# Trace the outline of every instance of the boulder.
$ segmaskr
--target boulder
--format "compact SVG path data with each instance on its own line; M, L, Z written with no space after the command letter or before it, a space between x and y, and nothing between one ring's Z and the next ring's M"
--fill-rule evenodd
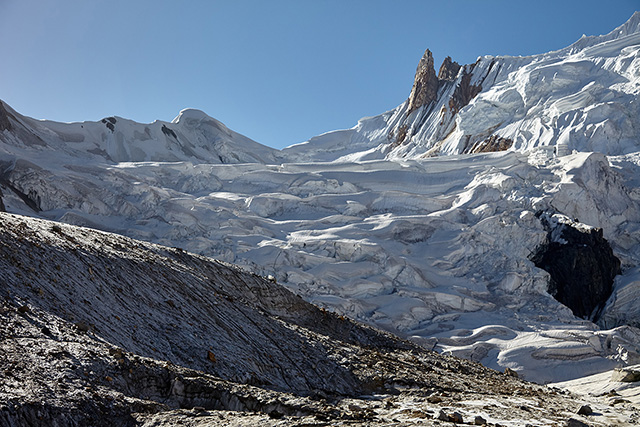
M593 412L592 408L588 405L585 405L581 406L577 413L580 415L588 415L586 416L593 414Z
M442 421L446 421L454 423L464 423L462 415L458 412L454 412L450 414L441 409L438 415L437 419Z
M611 380L613 382L636 382L640 381L640 369L620 368L616 368L618 369L614 369Z
M481 416L475 416L474 421L474 425L486 425L487 423L486 419L485 419Z

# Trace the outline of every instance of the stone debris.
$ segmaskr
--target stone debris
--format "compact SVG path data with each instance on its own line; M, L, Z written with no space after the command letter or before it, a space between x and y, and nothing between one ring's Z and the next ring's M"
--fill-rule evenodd
M565 423L566 427L589 427L589 425L588 424L576 419L571 418Z
M455 412L449 413L444 410L441 409L438 415L437 419L439 420L446 421L454 423L464 423L462 415L458 412Z
M434 404L439 403L443 401L443 398L439 396L429 396L427 399L428 402Z
M449 421L449 416L445 411L441 409L438 415L437 419L440 420L445 421Z
M462 415L458 412L453 412L450 416L450 421L454 422L455 423L464 423Z

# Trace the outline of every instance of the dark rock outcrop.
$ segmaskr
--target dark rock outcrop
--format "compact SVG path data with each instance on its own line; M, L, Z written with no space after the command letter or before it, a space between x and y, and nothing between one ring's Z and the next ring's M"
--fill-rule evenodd
M452 61L451 57L447 56L443 62L440 68L437 76L439 81L454 81L458 74L461 67L457 62Z
M436 76L432 54L428 48L421 59L417 68L413 85L408 100L408 105L405 118L396 129L389 132L388 138L391 143L389 148L393 149L411 139L417 130L430 114L434 114L433 108L426 108L418 119L418 127L414 129L415 124L410 125L410 117L413 112L425 106L432 106L439 102L438 96L444 93L451 93L450 88L446 89L446 85L456 85L448 102L448 108L452 116L469 103L482 89L481 84L471 84L472 72L476 65L471 65L463 67L449 57L445 58ZM452 120L441 120L440 125L447 126ZM441 115L448 110L446 104L440 111Z
M468 151L468 152L473 154L476 153L495 152L508 150L513 144L513 140L508 138L501 137L497 135L491 135L490 137L481 141L475 143Z
M25 125L25 118L16 113L9 105L0 100L0 142L8 142L11 144L15 144L18 140L19 143L29 147L37 146L44 147L46 144L39 135L37 135L33 128Z
M577 412L577 414L581 415L585 415L588 416L593 414L593 410L592 410L591 406L587 405L582 405Z
M167 126L163 124L161 129L163 133L167 136L172 137L177 140L177 136L175 132L171 129L167 127Z
M428 48L419 62L416 72L413 86L409 98L409 103L407 115L411 114L415 110L436 100L439 83L435 72L433 56L431 52Z
M4 104L1 100L0 103L0 132L7 130L11 131L12 127L11 123L9 119L9 114L5 108Z
M541 214L540 217L545 227L549 230L548 243L539 249L532 259L536 266L543 269L549 273L551 277L548 291L557 300L571 309L576 316L583 318L590 318L595 321L599 315L599 311L612 293L614 277L620 273L620 260L615 256L608 242L604 239L602 229L589 227L564 217L558 222L557 215L551 216Z
M465 69L461 79L452 96L449 101L449 108L453 114L457 114L459 110L468 105L470 101L482 91L482 87L480 84L476 85L471 84L471 80L472 74Z
M1 188L0 191L0 212L6 212L6 208L3 202L3 194Z
M115 125L117 121L114 117L109 117L101 119L101 122L106 125L107 128L112 131L113 133L115 129Z
M446 57L441 66L437 76L435 72L433 56L428 48L421 59L417 68L413 86L409 98L409 107L407 111L407 116L418 108L436 101L439 88L446 82L454 82L461 68L458 63L453 61L450 57ZM461 92L455 97L459 98L459 104L466 100L465 104L479 92L474 86L469 84L470 80L470 74L464 74L468 77L461 82L462 88L456 89L456 93Z

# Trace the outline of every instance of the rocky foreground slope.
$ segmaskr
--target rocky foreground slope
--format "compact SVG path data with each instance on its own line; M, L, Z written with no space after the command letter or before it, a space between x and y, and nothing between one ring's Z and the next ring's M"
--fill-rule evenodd
M592 425L629 425L638 420L638 412L627 401L609 395L591 399L592 415L576 414L586 402L581 398L529 383L469 361L443 356L312 306L270 280L183 250L145 243L117 235L0 212L0 425L149 425L446 425L451 422L496 425L558 425L572 419Z

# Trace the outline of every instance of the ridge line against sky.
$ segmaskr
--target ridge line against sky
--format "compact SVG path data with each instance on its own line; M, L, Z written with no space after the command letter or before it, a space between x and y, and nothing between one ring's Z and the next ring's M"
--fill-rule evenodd
M213 1L126 0L0 0L0 37L3 41L0 74L0 98L26 116L65 122L92 120L115 115L141 122L170 121L184 108L197 108L225 123L228 127L263 144L278 148L298 143L325 132L354 126L361 117L380 114L396 107L408 97L418 61L427 47L433 52L437 68L446 55L463 65L483 55L530 55L560 49L587 35L605 34L627 21L640 5L637 0L594 1L582 0L523 2L499 0L461 0L446 2L409 0L393 1L369 0L268 1L258 0Z

